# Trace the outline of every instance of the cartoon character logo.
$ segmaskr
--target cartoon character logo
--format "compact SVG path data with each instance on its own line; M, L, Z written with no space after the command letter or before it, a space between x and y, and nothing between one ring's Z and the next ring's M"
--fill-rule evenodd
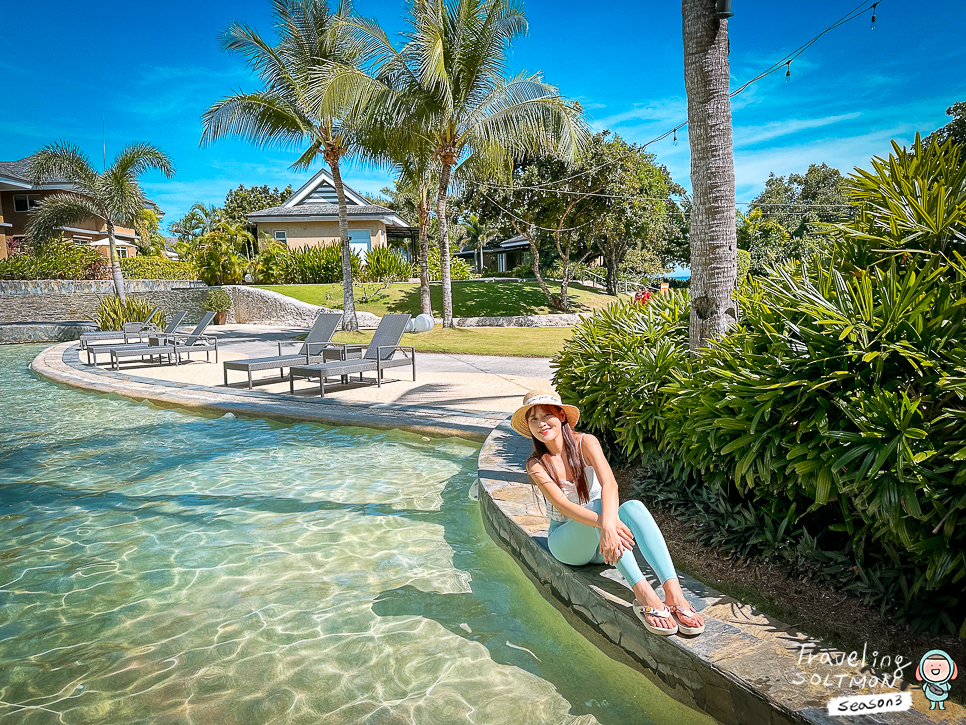
M922 657L916 671L916 679L922 682L922 689L926 697L930 702L930 710L936 709L945 710L944 701L948 699L952 680L958 676L958 670L956 664L946 652L936 649L928 652Z

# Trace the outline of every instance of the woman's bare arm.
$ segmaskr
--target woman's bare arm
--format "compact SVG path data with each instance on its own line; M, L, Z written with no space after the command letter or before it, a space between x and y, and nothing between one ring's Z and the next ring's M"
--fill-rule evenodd
M527 465L527 472L532 480L541 490L544 495L560 513L569 518L591 527L600 528L599 518L596 513L570 501L564 494L560 488L549 476L541 463L530 460Z
M601 510L600 525L601 531L600 550L608 564L615 563L625 549L631 549L634 543L631 531L618 519L619 498L616 480L598 441L593 435L584 433L580 442L584 458L594 469L597 479L601 486Z

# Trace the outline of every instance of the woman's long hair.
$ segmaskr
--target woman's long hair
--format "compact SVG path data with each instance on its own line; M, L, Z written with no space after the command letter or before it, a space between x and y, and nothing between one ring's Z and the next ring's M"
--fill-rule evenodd
M572 482L575 486L578 496L578 503L583 504L589 502L589 492L584 473L584 468L577 441L572 427L562 408L552 405L533 407L545 407L554 409L561 422L561 432L563 444L563 455L573 477ZM550 453L545 443L530 435L535 449L529 460L535 460L539 462L553 482L560 487L560 481L555 467L550 460Z

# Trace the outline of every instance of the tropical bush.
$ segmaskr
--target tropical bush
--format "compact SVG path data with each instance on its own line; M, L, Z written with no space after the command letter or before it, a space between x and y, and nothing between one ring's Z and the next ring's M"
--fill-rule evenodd
M174 260L157 256L145 257L139 256L120 260L121 268L125 277L131 279L195 280L199 278L198 272L192 263Z
M581 404L589 427L606 432L626 456L663 472L648 484L648 491L680 504L687 498L701 503L684 516L703 523L706 539L741 553L772 556L882 607L897 607L917 625L966 629L966 271L966 168L960 167L955 145L923 145L918 139L911 151L897 147L889 159L873 159L871 171L859 171L847 182L847 195L861 207L857 217L833 228L824 251L808 260L751 280L736 293L743 315L737 327L698 358L686 357L687 314L669 315L663 331L656 316L672 299L663 294L641 309L615 305L580 325L558 359L557 384L569 401Z
M97 250L89 246L61 240L54 240L35 247L26 247L25 251L0 261L0 279L19 280L58 279L84 280L109 278L109 267L106 261Z
M101 330L121 330L125 323L146 321L156 305L147 300L128 295L123 303L118 296L112 296L102 299L91 318ZM160 329L167 325L166 313L162 307L152 320Z
M476 276L474 267L461 259L455 256L450 259L450 266L451 280L456 281L462 281L471 279ZM431 280L440 280L442 275L441 268L441 258L438 246L431 246L429 250L428 257L429 276Z
M362 272L362 281L369 282L404 282L417 275L416 265L405 261L399 253L387 247L377 247L372 249L367 253Z
M331 244L326 246L316 247L305 247L289 252L288 262L289 266L286 283L297 284L316 284L337 283L342 281L342 252L340 244ZM350 260L353 279L360 279L362 267L361 256L356 252L352 252Z
M232 306L232 302L231 297L228 292L222 289L210 289L207 293L202 305L203 309L210 312L224 312L230 310Z
M291 275L290 254L286 247L274 241L261 243L262 249L255 259L254 270L257 281L262 284L282 284L287 283Z
M751 254L747 251L743 249L738 249L736 253L737 255L737 279L740 283L747 277L751 269Z
M229 233L218 229L200 238L188 257L189 261L197 268L200 279L210 285L235 284L242 282L250 261L238 252L238 243Z

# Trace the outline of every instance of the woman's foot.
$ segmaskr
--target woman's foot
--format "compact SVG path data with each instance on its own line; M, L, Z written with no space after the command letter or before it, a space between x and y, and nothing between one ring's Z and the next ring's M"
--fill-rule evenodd
M686 635L697 635L703 633L705 628L705 623L703 619L685 599L683 604L671 604L667 607L678 626L679 633Z
M634 606L634 612L648 630L654 634L666 636L674 634L678 632L678 625L676 624L670 611L662 605L657 608L647 605L642 605L638 604Z

